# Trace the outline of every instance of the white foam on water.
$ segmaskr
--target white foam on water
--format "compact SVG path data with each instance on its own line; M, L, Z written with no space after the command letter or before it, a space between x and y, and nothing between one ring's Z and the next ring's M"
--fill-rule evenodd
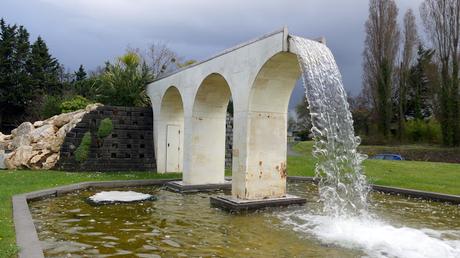
M102 191L88 198L92 201L96 203L101 202L127 202L140 201L148 199L152 197L152 195L148 194L140 193L132 191Z
M371 257L397 257L420 258L456 258L460 257L460 240L453 240L445 237L455 235L455 239L460 239L460 231L455 232L451 230L445 232L431 229L419 229L407 227L396 227L377 219L358 217L339 217L307 214L303 212L283 213L278 216L287 224L292 226L294 230L306 235L313 236L323 243L335 245L348 248L361 250Z

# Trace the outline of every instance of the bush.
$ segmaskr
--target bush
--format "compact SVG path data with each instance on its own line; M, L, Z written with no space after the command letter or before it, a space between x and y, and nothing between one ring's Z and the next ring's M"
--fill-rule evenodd
M65 101L61 103L60 108L62 113L66 113L75 111L80 109L84 109L87 105L92 103L92 102L85 98L81 96L77 95L71 99Z
M101 122L98 129L98 137L101 139L106 137L112 133L113 128L113 124L111 119L110 118L106 118L101 121Z
M44 119L46 119L55 115L57 115L61 113L61 107L62 100L61 98L56 96L46 95L44 98L42 106L40 112L40 116Z
M97 100L105 104L119 106L148 106L150 102L145 92L145 85L153 79L148 67L145 62L142 61L139 55L131 51L120 57L117 63L113 64L108 64L105 71L100 78L100 86L99 90L100 96Z
M426 121L418 119L419 120L413 120L406 122L405 133L409 141L415 143L423 142L426 143L439 143L441 138L441 129L440 125L437 121L433 119Z
M91 143L91 134L90 132L86 132L83 137L81 142L78 148L76 149L75 154L75 160L78 162L83 162L87 160L89 154Z

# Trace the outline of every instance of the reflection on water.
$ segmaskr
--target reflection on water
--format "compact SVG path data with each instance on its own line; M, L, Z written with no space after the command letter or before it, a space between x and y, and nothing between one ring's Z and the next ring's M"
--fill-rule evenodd
M41 200L30 204L33 217L47 257L63 257L70 254L74 257L84 256L91 257L110 257L117 255L128 257L176 257L180 256L227 257L337 257L384 256L395 257L394 253L387 253L385 247L381 248L383 239L365 242L355 239L368 239L362 234L380 235L383 231L372 233L376 226L367 232L365 227L357 228L357 224L336 225L324 220L322 204L319 200L316 186L309 183L288 184L288 193L306 197L309 202L303 207L294 207L275 209L257 213L234 215L209 206L209 194L203 193L182 195L154 187L129 189L158 196L158 200L139 203L92 206L85 199L98 191L92 190L78 192L51 199ZM379 217L382 225L390 225L396 229L404 226L418 232L408 236L419 236L423 232L439 242L427 240L424 244L445 244L455 250L455 245L460 239L460 207L433 202L380 194L373 194L369 209ZM392 239L402 231L384 231L395 235L386 235L384 239ZM394 248L404 248L406 245L390 245ZM335 229L344 229L340 235Z

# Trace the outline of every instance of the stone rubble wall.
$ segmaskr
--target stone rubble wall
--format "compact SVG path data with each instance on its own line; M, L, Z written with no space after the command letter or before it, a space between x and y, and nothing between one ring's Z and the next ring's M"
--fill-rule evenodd
M82 119L86 114L98 108L101 104L91 104L84 109L68 113L57 115L43 121L37 121L33 123L25 122L11 132L11 135L4 135L0 132L0 168L15 169L20 169L24 168L33 169L50 169L54 168L60 156L60 149L66 136Z

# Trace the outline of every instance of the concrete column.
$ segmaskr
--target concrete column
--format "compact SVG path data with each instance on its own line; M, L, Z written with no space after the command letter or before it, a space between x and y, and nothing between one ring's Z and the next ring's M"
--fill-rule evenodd
M296 56L289 53L283 52L277 54L267 61L259 72L251 88L248 110L244 112L239 112L236 119L234 128L238 128L236 139L238 146L238 161L234 164L232 190L232 196L241 199L258 199L282 197L286 195L286 188L287 166L286 162L287 148L287 112L290 95L300 74Z
M185 160L183 176L183 183L186 185L203 184L217 184L225 182L225 135L226 113L228 103L231 95L229 86L223 77L218 74L211 74L203 80L196 94L191 117L185 118L185 148L184 152L185 156Z

